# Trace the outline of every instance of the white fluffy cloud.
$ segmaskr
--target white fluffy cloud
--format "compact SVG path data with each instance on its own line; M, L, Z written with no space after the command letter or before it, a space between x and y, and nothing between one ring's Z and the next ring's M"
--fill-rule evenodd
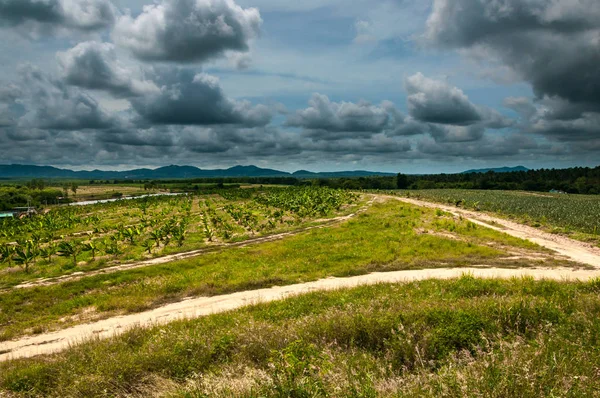
M243 9L231 0L164 0L159 4L145 6L143 13L136 17L125 15L119 18L112 34L114 41L140 59L151 61L166 61L187 63L204 61L221 56L227 51L244 52L249 51L249 42L259 34L262 21L259 11L254 8Z

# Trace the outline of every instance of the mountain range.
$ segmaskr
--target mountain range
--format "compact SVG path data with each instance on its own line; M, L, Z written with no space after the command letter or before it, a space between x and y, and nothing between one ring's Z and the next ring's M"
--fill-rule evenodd
M171 165L155 169L143 168L121 171L94 170L90 171L76 171L48 166L10 164L12 165L0 165L0 179L39 178L90 179L105 180L112 179L127 180L177 179L192 178L222 178L245 177L291 177L303 179L322 178L358 177L381 176L395 176L395 173L365 171L361 170L332 172L312 172L305 170L300 170L292 173L250 165L246 166L236 166L226 169L202 169L192 166L183 166ZM521 171L529 171L524 165L523 166L509 167L467 170L462 173L485 173L491 171L499 173Z
M25 165L13 164L11 165L0 165L0 178L8 179L29 178L53 178L76 179L119 179L123 180L128 179L135 180L164 179L199 178L257 177L281 177L314 178L356 177L379 176L394 176L395 173L374 172L358 170L354 171L328 172L313 172L302 170L292 173L254 166L236 166L226 169L202 169L192 166L180 166L172 165L155 169L142 168L124 171L105 171L101 170L83 171L76 171L48 166Z

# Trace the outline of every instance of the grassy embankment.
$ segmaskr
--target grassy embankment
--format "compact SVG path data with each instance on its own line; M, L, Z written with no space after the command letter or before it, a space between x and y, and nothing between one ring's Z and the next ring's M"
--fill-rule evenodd
M600 388L600 282L565 283L524 279L504 280L483 280L464 277L449 281L431 280L399 285L380 285L333 292L320 292L191 321L181 321L150 329L136 329L113 339L87 343L56 355L0 364L0 386L7 394L53 397L124 396L209 397L421 397L460 396L517 397L596 396Z
M549 232L566 235L572 238L600 245L600 195L553 194L548 193L513 191L491 191L447 189L436 189L434 190L399 191L395 194L452 205L458 205L464 208L491 212L535 227L539 227Z
M213 295L271 286L298 283L330 276L347 276L379 271L426 268L493 265L509 267L537 265L553 266L566 263L553 260L541 261L510 259L516 251L526 255L543 251L534 244L475 225L465 220L453 218L443 212L420 208L393 201L373 205L368 211L338 226L313 230L279 241L241 248L234 248L189 259L143 268L89 277L52 286L21 289L0 293L0 339L8 339L23 334L36 333L123 313L138 312L190 296Z

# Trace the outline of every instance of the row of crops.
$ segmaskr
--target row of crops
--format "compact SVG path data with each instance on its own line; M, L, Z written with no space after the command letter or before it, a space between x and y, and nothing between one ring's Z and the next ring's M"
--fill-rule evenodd
M21 220L17 219L0 222L0 261L5 271L20 268L28 274L34 268L40 276L56 275L77 267L82 260L99 268L121 260L133 260L160 254L167 254L194 249L213 243L244 239L250 236L286 229L318 217L330 216L346 205L355 202L358 196L349 192L317 187L287 188L236 189L223 190L211 195L188 195L164 197L153 197L76 207L61 207L52 209L48 213Z
M596 235L600 234L600 196L540 193L533 193L518 191L496 191L439 189L441 190L400 191L400 195L473 209L498 213L512 217L516 217L537 226L542 225L556 228L559 232L578 232Z

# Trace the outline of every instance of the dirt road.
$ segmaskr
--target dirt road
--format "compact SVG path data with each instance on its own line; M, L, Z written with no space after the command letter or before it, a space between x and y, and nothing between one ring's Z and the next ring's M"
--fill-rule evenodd
M552 250L570 260L600 269L600 249L592 245L571 239L563 236L547 233L538 229L500 218L483 213L425 201L408 198L393 196L387 196L407 203L419 206L431 208L437 208L453 214L467 219L474 223L499 231L503 232L512 236L528 240L541 246Z
M600 276L600 270L542 269L457 268L401 271L371 274L345 278L329 278L301 284L248 291L213 297L200 297L171 304L145 312L112 318L88 324L79 325L58 331L0 343L0 361L52 353L60 351L92 338L106 338L120 334L135 326L148 326L164 324L179 319L190 319L230 310L257 303L279 300L292 296L319 290L329 290L381 283L396 283L435 278L445 279L456 278L466 273L483 278L491 278L532 277L537 279L572 280L586 280Z

